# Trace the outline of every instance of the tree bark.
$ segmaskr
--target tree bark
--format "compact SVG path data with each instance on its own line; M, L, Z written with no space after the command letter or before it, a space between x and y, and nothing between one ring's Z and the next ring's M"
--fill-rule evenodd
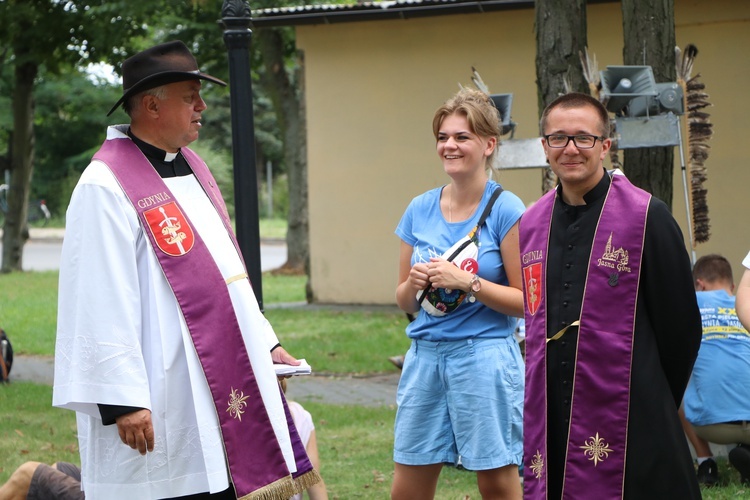
M3 234L2 266L0 272L22 271L23 246L28 238L27 214L28 210L28 201L33 168L34 146L34 100L33 95L34 81L39 68L34 62L23 62L27 51L17 46L15 52L17 61L14 72L13 119L14 124L13 133L10 181L8 195L8 211L5 218Z
M587 45L586 0L537 0L535 4L535 18L537 53L536 58L536 67L538 102L538 114L540 118L545 107L557 97L566 92L566 79L571 91L588 93L588 85L584 77L579 55ZM546 192L556 184L556 178L552 170L548 168L543 171L542 191Z
M298 54L299 60L298 66L300 73L296 79L299 85L295 87L285 67L284 39L279 30L269 28L256 30L256 39L266 71L261 83L273 102L283 139L284 151L284 159L289 181L289 204L287 240L287 261L283 268L289 271L305 272L309 277L309 225L305 106L301 72L304 66L302 54Z
M674 18L674 0L622 0L622 4L624 42L623 59L625 65L647 65L652 67L656 82L673 82L676 78L674 49L676 45ZM663 201L671 208L673 193L673 173L674 147L655 147L624 150L623 164L628 178L635 184Z

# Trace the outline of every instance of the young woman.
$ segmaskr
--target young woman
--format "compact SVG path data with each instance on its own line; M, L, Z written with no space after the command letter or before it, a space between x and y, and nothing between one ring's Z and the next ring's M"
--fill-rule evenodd
M397 303L406 313L419 313L405 332L413 340L405 359L397 396L398 409L395 426L393 499L430 499L435 495L438 477L444 463L456 464L459 460L464 468L476 471L479 490L483 498L521 499L518 469L522 456L523 360L513 333L523 307L517 226L525 207L519 198L490 179L488 173L497 145L499 133L499 114L486 93L464 88L436 111L433 122L437 153L451 182L412 199L396 230L401 242ZM452 247L471 233L476 246L449 260ZM488 206L490 211L485 220L473 233ZM496 200L492 197L496 190L502 191Z

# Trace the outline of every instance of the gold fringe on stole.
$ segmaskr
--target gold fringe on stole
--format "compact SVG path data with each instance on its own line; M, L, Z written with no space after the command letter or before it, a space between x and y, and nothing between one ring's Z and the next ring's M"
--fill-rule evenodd
M317 470L313 469L312 470L300 476L294 480L297 486L300 488L298 492L301 492L322 481L321 477Z
M296 494L302 492L311 486L321 481L321 477L317 471L313 469L309 472L304 474L296 479L293 479L291 475L287 476L267 485L238 499L240 500L287 500Z

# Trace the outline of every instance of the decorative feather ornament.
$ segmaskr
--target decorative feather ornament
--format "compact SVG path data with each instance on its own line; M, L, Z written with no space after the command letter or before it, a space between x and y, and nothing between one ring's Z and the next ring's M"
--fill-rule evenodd
M474 66L471 67L472 73L471 80L474 85L476 89L482 92L488 96L492 96L491 95L489 88L482 79L477 70ZM503 117L499 115L502 111L498 110L498 116L502 122ZM463 89L463 87L459 82L459 87Z
M573 91L572 77L570 72L571 68L569 67L562 79L564 93L567 94Z
M587 82L588 82L590 94L598 99L601 88L600 74L599 73L597 60L595 54L589 55L587 47L584 47L584 51L583 53L579 51L579 56L582 66L583 75Z
M588 84L590 95L601 101L600 92L602 87L597 60L595 54L589 54L587 47L584 47L584 51L579 53L579 57L581 62L583 75ZM616 135L616 120L610 120L610 138L612 139L611 146L609 153L610 161L612 168L624 170L622 163L619 156L619 150L617 146Z
M472 74L471 79L477 89L489 95L490 93L488 86L484 83L476 68L472 66Z
M711 105L705 92L705 85L699 81L700 73L691 78L694 61L698 51L695 45L688 44L682 52L679 47L675 47L675 64L678 83L682 86L684 98L685 112L687 118L688 128L687 134L688 170L690 178L690 201L693 226L693 246L708 241L710 234L710 227L707 200L707 189L705 185L707 178L707 171L705 163L709 155L710 146L708 142L713 134L713 125L709 122L710 114L704 110Z

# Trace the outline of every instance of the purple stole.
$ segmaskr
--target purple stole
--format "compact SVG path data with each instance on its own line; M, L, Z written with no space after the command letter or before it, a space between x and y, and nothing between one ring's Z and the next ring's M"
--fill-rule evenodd
M310 463L282 396L298 471L290 474L263 403L225 281L208 249L161 178L137 146L128 138L107 140L93 158L108 165L131 202L180 307L211 391L219 420L231 480L238 498L286 499L317 482L317 474ZM219 214L241 257L225 206L213 176L200 157L187 148L182 148L182 153Z
M590 256L579 326L571 414L563 483L563 499L597 498L604 499L623 498L633 337L645 227L650 195L634 186L617 171L613 176L596 229ZM546 270L551 221L557 190L548 193L523 215L520 225L520 233L526 329L526 378L524 412L524 499L531 500L547 498L547 406L546 395L547 369Z

